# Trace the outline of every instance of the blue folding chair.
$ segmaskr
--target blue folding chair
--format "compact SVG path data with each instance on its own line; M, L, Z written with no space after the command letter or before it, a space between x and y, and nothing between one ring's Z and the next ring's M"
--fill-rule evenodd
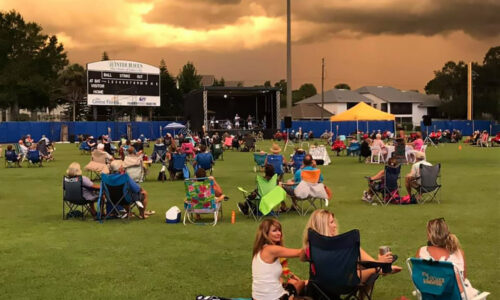
M304 158L306 154L304 153L295 153L292 157L292 166L293 170L292 173L294 173L299 169L300 169L303 163Z
M408 258L406 262L407 262L409 272L416 290L416 294L419 300L476 300L485 299L490 294L487 292L483 292L472 299L469 299L465 293L463 298L462 298L458 282L463 286L464 284L463 277L455 268L451 262L443 261L425 260L417 258ZM457 273L459 279L457 280Z
M393 203L399 203L400 199L399 191L400 185L400 181L401 165L394 166L386 165L384 169L384 175L383 179L373 184L368 184L371 191L374 195L371 202L373 202L373 200L377 200L381 205L387 205L392 202ZM369 177L366 179L370 180Z
M83 154L90 154L91 152L91 148L88 144L87 141L84 141L80 143L79 149L82 155Z
M197 154L195 158L196 164L195 171L199 168L201 168L205 170L210 172L211 175L213 172L212 165L213 167L214 161L213 157L211 153L205 152L207 153L201 153Z
M165 163L165 157L167 152L167 148L165 144L161 143L163 144L155 144L154 147L151 157L152 161L156 163L156 162L161 161L159 162Z
M15 167L13 166L21 167L20 163L20 159L18 158L18 154L13 150L5 150L5 167Z
M34 150L30 149L29 151L28 149L26 160L28 164L28 167L37 165L40 167L42 167L42 158L40 153L38 150Z
M97 208L97 218L101 221L114 217L125 218L129 219L131 211L136 205L136 201L134 201L133 191L131 190L130 183L130 176L126 173L124 174L101 174L101 184ZM107 207L106 216L102 219L101 204L101 200L103 195L105 196ZM139 196L136 200L140 201Z
M186 179L190 178L189 170L186 164L187 155L184 153L174 153L172 156L172 172L174 176L172 179L175 179L175 176L179 173L182 172L184 179Z
M253 153L253 157L255 164L254 168L254 172L257 172L257 170L261 170L264 168L267 155L267 153L263 153L257 152L258 153Z
M318 300L331 299L339 299L344 296L347 296L343 299L362 299L366 297L370 300L375 282L378 277L378 270L391 264L372 262L364 262L360 261L360 235L357 229L332 237L322 235L309 228L308 236L310 255L310 278L306 290L306 295ZM374 268L377 270L364 284L358 273L358 267L369 268Z
M275 171L275 174L278 174L279 177L283 177L282 176L284 172L283 167L283 156L280 154L271 154L267 155L267 163L273 166Z

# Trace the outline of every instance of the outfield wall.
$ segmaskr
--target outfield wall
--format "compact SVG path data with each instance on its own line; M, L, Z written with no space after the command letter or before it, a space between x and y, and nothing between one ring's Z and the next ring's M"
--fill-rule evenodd
M73 135L77 136L81 134L88 134L97 137L103 134L107 134L110 127L111 131L111 138L116 141L123 135L127 135L127 125L130 125L133 139L137 138L142 134L147 138L151 139L160 137L160 133L160 129L173 121L130 122L113 122L108 122L0 122L0 143L13 143L18 141L23 135L30 134L34 140L39 140L44 133L51 141L61 141L61 127L65 124L68 128L68 136ZM167 131L161 130L163 136Z

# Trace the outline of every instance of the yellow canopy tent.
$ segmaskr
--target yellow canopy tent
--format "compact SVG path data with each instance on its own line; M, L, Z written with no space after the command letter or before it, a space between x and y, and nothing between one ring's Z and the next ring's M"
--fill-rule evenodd
M356 121L356 128L358 131L358 121L379 121L390 120L395 121L395 116L392 114L384 112L380 110L376 109L369 105L364 102L361 102L356 105L348 110L341 113L337 115L332 116L330 119L331 122L350 121Z

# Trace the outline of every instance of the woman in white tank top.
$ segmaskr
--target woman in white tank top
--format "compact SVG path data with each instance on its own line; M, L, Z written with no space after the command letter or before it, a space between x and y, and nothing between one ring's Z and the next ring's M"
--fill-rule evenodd
M291 249L283 247L283 241L281 228L281 224L275 219L265 219L259 226L253 248L252 273L252 298L256 300L264 300L293 299L293 295L300 293L306 283L292 274L288 280L288 285L284 288L280 279L283 269L279 258L303 257L304 253L302 249Z
M445 222L444 218L430 220L427 225L428 247L422 247L417 251L416 258L431 259L438 261L449 261L456 267L460 274L464 279L464 286L461 285L459 280L459 287L462 294L462 298L464 298L463 294L465 293L470 300L478 294L477 290L473 288L466 276L466 267L464 253L460 246L458 239L455 235L450 233L447 225ZM457 273L457 281L459 276Z

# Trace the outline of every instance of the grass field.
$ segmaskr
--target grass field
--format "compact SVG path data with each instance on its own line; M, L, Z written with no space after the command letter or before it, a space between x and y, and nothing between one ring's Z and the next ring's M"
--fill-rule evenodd
M184 190L182 181L160 183L156 179L160 165L153 166L147 181L142 185L150 194L150 209L156 210L157 214L146 220L133 219L129 222L113 220L101 224L94 221L62 220L61 179L69 163L77 161L84 166L89 160L89 156L79 154L74 144L57 145L54 162L47 163L43 168L0 169L0 204L0 299L134 298L139 299L194 299L195 295L206 294L230 297L251 297L251 251L257 223L236 212L236 224L230 224L230 214L242 197L236 187L253 188L255 176L251 154L228 151L224 154L224 161L218 161L215 167L214 175L230 199L224 206L225 219L215 227L177 224L165 224L164 213L170 206L182 206ZM459 237L467 258L467 274L475 288L490 291L493 299L500 294L500 281L498 276L500 235L499 225L500 199L500 148L478 148L464 145L461 151L455 143L428 149L427 156L431 163L442 162L442 179L441 204L434 204L380 207L368 205L360 200L366 182L362 177L375 173L381 166L358 163L357 158L332 156L332 165L321 167L327 185L331 187L334 197L329 208L334 211L339 223L341 233L357 227L361 233L362 247L375 256L379 245L390 245L394 253L399 255L398 264L405 269L399 274L380 278L375 287L375 299L392 299L404 295L411 299L412 286L404 260L415 254L418 248L426 243L426 221L433 218L444 217L454 233ZM291 214L281 216L286 246L300 248L302 234L307 218ZM303 278L308 276L308 265L292 259L290 269ZM272 143L265 141L257 146L267 150ZM405 165L401 173L406 174L410 167Z

